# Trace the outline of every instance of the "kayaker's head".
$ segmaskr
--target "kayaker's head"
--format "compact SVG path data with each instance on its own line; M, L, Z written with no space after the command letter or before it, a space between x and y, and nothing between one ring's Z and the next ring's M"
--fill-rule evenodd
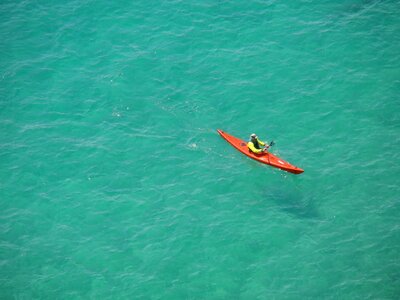
M257 140L258 136L257 138L257 135L254 133L250 135L250 139L253 140Z

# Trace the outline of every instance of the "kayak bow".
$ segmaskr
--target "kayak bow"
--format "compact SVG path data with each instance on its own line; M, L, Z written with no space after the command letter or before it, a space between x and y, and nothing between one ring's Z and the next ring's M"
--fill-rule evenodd
M247 146L247 142L233 136L219 129L218 128L218 133L229 143L235 148L247 156L257 161L288 172L295 174L300 174L304 172L304 170L293 165L268 152L265 152L260 154L256 154L250 151Z

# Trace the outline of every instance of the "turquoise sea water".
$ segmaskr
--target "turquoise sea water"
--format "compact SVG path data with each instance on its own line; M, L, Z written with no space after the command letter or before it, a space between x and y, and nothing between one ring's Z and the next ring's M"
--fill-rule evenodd
M400 3L396 1L117 1L28 1L1 1L0 7L0 299L398 299L400 295L400 147ZM240 154L217 135L217 127L244 139L254 131L263 139L276 141L272 152L306 171L296 176L257 163Z

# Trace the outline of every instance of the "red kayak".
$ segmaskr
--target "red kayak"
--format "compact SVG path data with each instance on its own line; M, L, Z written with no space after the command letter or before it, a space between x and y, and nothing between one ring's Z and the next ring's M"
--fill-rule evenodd
M246 142L235 137L219 129L218 128L218 133L229 143L235 148L247 156L262 163L269 165L273 167L281 169L288 172L296 174L300 174L304 172L304 170L293 165L283 160L268 152L265 152L260 154L256 154L250 151L248 147Z

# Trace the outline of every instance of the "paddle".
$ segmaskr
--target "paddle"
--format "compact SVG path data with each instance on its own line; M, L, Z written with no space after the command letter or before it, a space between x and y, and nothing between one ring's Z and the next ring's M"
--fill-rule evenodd
M269 145L265 146L264 151L265 152L266 152L268 148L273 147L271 146L275 145L275 142L273 141L271 141Z

